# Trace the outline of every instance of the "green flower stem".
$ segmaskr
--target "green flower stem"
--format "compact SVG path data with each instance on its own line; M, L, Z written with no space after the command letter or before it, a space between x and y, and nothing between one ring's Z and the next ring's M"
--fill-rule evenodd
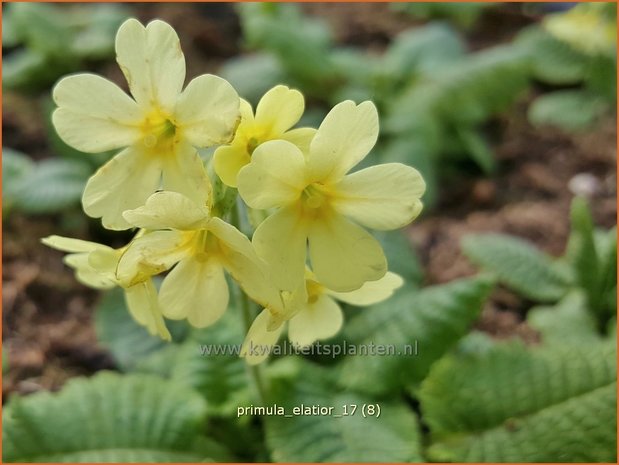
M266 386L260 365L251 365L247 365L248 372L258 399L264 406L267 394ZM238 293L237 297L241 307L243 318L245 333L249 331L255 316L252 310L253 304L245 292L237 285ZM240 215L238 202L234 202L230 212L230 222L234 227L240 228Z
M248 363L247 368L259 401L264 405L267 397L266 393L267 393L266 387L261 368L261 365L249 365ZM252 307L253 306L247 295L239 288L239 300L241 304L245 329L246 333L249 331L253 320Z

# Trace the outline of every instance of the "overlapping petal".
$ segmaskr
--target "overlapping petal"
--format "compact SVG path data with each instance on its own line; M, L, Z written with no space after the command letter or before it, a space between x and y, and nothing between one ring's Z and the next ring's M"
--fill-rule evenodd
M55 235L51 235L40 240L42 243L50 247L60 251L77 253L82 252L91 252L100 248L110 249L106 246L95 242Z
M289 321L288 330L288 337L292 343L301 347L309 346L317 340L326 339L333 336L338 333L343 323L343 314L341 309L337 303L327 295L324 294L319 296L314 302L309 303Z
M83 253L73 253L64 257L64 263L75 270L75 276L78 281L87 286L97 289L110 289L116 286L116 281L102 274L90 265L89 260L90 253L87 252Z
M52 235L45 238L41 239L42 243L57 250L71 253L64 258L64 263L75 270L76 279L83 284L98 289L109 289L117 285L114 275L109 273L105 273L97 267L93 267L90 261L91 254L100 254L106 257L113 257L118 263L118 258L117 251L107 246L93 242L53 235Z
M185 62L184 57L177 34L169 24L159 20L152 21L145 27L138 21L134 19L129 19L120 26L116 38L116 47L117 61L127 80L131 93L141 107L146 109L156 105L168 113L172 113L185 80Z
M420 198L425 190L425 182L417 170L408 166L398 163L390 163L370 167L346 176L336 186L338 194L333 204L338 211L367 227L379 230L391 230L405 226L415 219L422 209Z
M150 334L159 336L166 341L171 341L171 336L165 324L159 304L157 296L157 292L151 280L149 279L125 289L125 296L128 309L135 320L140 324L146 327Z
M299 197L306 184L305 160L301 151L295 146L289 142L277 140L264 143L255 150L250 164L241 169L238 175L238 185L239 193L245 202L252 208L263 209L288 205L296 201Z
M277 85L264 94L256 108L255 123L266 129L266 137L269 138L277 137L282 134L296 124L302 116L304 109L304 97L300 92L282 85Z
M265 262L258 257L249 239L236 228L217 217L211 219L208 226L209 232L215 235L219 241L220 253L219 259L224 267L247 294L254 300L264 306L279 305L279 294L271 279Z
M308 154L310 149L311 142L316 133L317 129L306 127L301 128L293 129L281 135L279 139L287 141L293 144L299 148L303 154Z
M221 180L227 185L233 187L238 187L237 178L238 174L243 167L250 163L251 158L245 147L237 144L218 147L214 155L213 162L215 171Z
M229 142L232 138L240 119L239 104L239 97L235 90L225 79L212 75L201 75L190 82L177 100L175 112L176 122L185 138L193 145L197 147L205 147Z
M203 260L192 256L184 259L167 275L163 282L160 290L159 299L164 316L171 319L187 319L192 326L200 328L208 326L216 322L223 314L228 306L229 292L222 265L216 259L207 259Z
M339 181L347 172L367 155L375 144L378 136L379 128L377 109L372 102L366 101L358 105L351 101L344 101L333 108L326 116L315 135L311 143L308 163L311 179L315 181L321 181L325 183L331 183Z
M118 230L128 229L130 225L122 216L124 211L134 209L144 204L147 198L159 187L161 178L161 164L158 158L149 157L149 154L135 147L129 147L117 155L100 168L88 181L82 197L82 202L84 210L89 216L102 219L102 223L107 229Z
M206 226L208 219L209 212L206 206L199 206L186 197L176 192L168 191L161 191L153 194L147 199L145 205L136 209L124 212L125 219L132 225L141 228L154 230L159 229L194 230Z
M378 241L362 228L338 214L334 213L324 216L321 220L312 223L309 230L309 253L313 270L319 282L330 289L341 292L345 292L358 289L367 281L377 280L384 276L387 270L386 258Z
M210 201L211 191L211 184L205 169L204 165L197 152L192 146L185 142L181 142L177 146L174 154L165 154L161 157L162 171L162 181L163 189L180 193L187 197L197 205L205 205Z
M258 255L269 264L273 281L279 289L294 292L303 281L306 257L307 241L307 226L299 215L297 209L293 207L288 207L279 210L261 223L253 234L252 242Z
M131 286L146 279L151 276L169 269L176 263L186 257L190 251L192 235L178 231L153 231L133 240L120 258L116 272L116 276L120 283L125 287Z
M136 103L117 86L108 80L94 74L79 74L63 78L54 88L53 97L56 104L59 108L53 113L52 119L59 136L68 144L81 151L95 153L129 146L140 138L140 132L138 126L142 117L142 113Z
M378 280L365 282L362 287L356 290L349 292L336 292L327 290L326 293L339 300L355 306L365 306L377 303L387 299L399 288L403 285L404 281L399 275L391 272L387 272L384 277Z
M277 328L269 330L271 317L268 310L265 309L257 316L249 330L242 346L240 355L245 358L246 362L251 365L256 365L267 359L271 352L273 347L277 342L284 327L281 323Z

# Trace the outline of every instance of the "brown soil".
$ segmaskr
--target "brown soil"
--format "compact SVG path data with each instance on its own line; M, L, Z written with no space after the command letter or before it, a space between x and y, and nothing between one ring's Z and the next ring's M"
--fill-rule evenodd
M113 367L108 354L97 346L91 317L93 305L97 298L97 293L76 282L71 271L62 264L62 253L51 250L40 243L40 238L59 232L59 227L50 220L45 218L29 219L15 214L3 221L3 289L2 293L3 323L3 355L8 358L10 369L3 377L3 395L15 391L26 393L41 390L56 390L69 378L81 374L89 374L101 369Z
M493 178L462 179L446 188L438 208L410 228L410 237L421 257L429 284L442 283L474 274L477 269L461 254L460 241L467 234L482 232L498 232L516 235L532 242L550 255L557 256L563 254L569 232L569 207L574 194L569 187L570 180L584 173L592 175L590 202L596 224L607 228L616 224L617 201L616 186L616 120L610 117L598 127L582 134L567 134L552 128L532 128L526 120L526 106L524 101L500 121L501 141L494 148L499 164L499 171ZM521 321L531 304L501 288L488 303L478 328L500 337L515 333L530 341L536 339Z

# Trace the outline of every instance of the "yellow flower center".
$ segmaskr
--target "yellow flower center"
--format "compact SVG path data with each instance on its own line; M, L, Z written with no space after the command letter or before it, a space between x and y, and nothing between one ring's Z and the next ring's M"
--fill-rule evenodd
M199 261L203 262L218 256L222 253L222 250L219 242L215 235L210 234L208 230L198 230L200 231L191 232L194 234L193 253L194 257Z
M306 279L306 287L308 298L308 303L312 304L316 302L320 296L324 293L324 288L321 284L316 281L310 279Z
M142 124L141 129L143 136L142 141L145 147L149 149L160 149L171 148L169 147L173 142L174 138L177 133L177 128L170 117L166 115L160 110L156 109L151 112L145 119Z
M247 144L246 149L249 154L252 155L254 151L261 142L255 137L251 137L248 141Z
M312 183L306 187L302 192L301 198L304 206L310 209L317 209L323 207L327 203L328 199L328 194L325 186L319 183Z

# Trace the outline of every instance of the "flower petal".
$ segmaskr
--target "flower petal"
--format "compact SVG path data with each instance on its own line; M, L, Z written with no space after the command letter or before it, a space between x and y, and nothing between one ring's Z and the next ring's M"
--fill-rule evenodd
M215 172L226 185L233 187L237 187L237 177L240 170L249 163L251 159L245 147L237 145L230 145L226 146L221 146L215 151L213 160Z
M148 280L125 289L125 297L129 311L133 317L140 325L145 326L151 335L158 335L164 340L171 341L171 336L165 324L158 301L156 290L151 280Z
M255 120L256 124L266 128L267 138L275 138L282 134L297 123L303 114L304 108L304 99L302 94L298 91L282 85L277 85L265 93L258 104L256 109Z
M55 235L52 235L41 239L42 243L54 249L66 252L91 252L100 249L110 249L109 247L104 245L93 242L72 238Z
M176 104L175 117L184 137L195 147L207 147L228 142L233 138L235 130L240 120L239 103L239 97L235 90L225 79L212 75L202 75L192 80L181 94Z
M116 270L123 251L122 249L102 248L103 249L98 249L91 252L88 257L88 262L90 266L100 274L116 284L118 284L116 278Z
M370 100L357 105L351 101L344 101L334 107L324 119L311 143L308 165L310 169L312 181L337 182L354 166L366 156L375 144L378 136L379 128L377 109Z
M254 116L253 109L251 105L246 99L240 98L240 104L239 108L242 122L252 124L254 123Z
M166 191L161 191L153 194L147 199L145 205L136 209L125 211L123 215L126 220L132 225L140 228L153 230L160 229L193 230L199 229L200 225L204 225L208 219L209 212L205 206L200 207L186 197L176 192Z
M181 143L176 149L174 154L162 157L163 187L165 190L177 192L182 194L198 205L206 205L212 192L210 181L203 163L195 148L186 143Z
M251 158L251 162L240 170L237 178L239 193L243 199L250 207L258 209L266 209L290 204L298 199L305 186L305 162L302 152L295 146L289 142L278 140L266 142L257 147Z
M186 318L191 325L198 328L202 328L213 324L223 315L228 305L229 297L228 287L221 264L216 260L209 259L205 260L199 260L193 257L189 257L180 261L176 267L167 275L162 284L159 297L164 316L168 318L177 320Z
M138 103L144 108L160 107L169 113L173 112L176 101L181 91L185 77L185 61L177 34L171 26L163 21L157 20L150 22L146 28L138 21L134 19L129 19L120 26L116 38L116 47L117 61L127 80L131 92Z
M67 144L81 151L94 153L129 146L141 136L138 125L143 115L136 103L116 85L100 76L92 74L80 74L66 77L59 81L53 91L53 98L59 108L53 113L52 120L58 134Z
M309 231L309 252L312 264L312 268L320 283L330 289L341 292L345 292L358 289L367 281L374 281L384 276L387 270L386 258L378 241L362 228L336 213L332 213L323 217L320 221L314 221Z
M176 263L186 257L190 248L192 235L175 231L155 231L143 235L133 240L121 256L116 271L116 276L122 286L127 287L133 285L170 268Z
M383 278L375 281L368 281L360 288L354 291L343 293L335 292L327 290L328 294L341 301L357 306L365 306L374 304L385 300L392 296L394 291L401 287L404 282L400 276L391 272L387 272Z
M343 314L341 309L337 303L329 297L323 294L319 296L315 302L309 303L289 321L288 332L289 339L292 343L301 347L309 346L317 340L327 339L337 334L343 323Z
M274 285L279 289L294 293L304 281L307 237L307 227L294 208L283 208L269 217L260 224L253 235L252 242L258 255L268 263Z
M63 260L65 264L75 270L75 278L81 283L87 286L97 289L110 289L116 286L115 280L111 279L107 276L102 274L92 267L89 262L89 257L90 253L84 252L86 253L75 253L67 255Z
M269 311L265 309L256 317L246 336L243 344L241 348L240 356L244 358L249 365L256 365L267 359L271 352L273 347L277 342L284 327L283 324L271 330L268 329L270 321L270 316Z
M346 176L336 186L337 194L333 204L336 210L363 225L373 229L382 230L390 230L402 227L410 223L421 212L422 206L420 199L425 190L425 183L419 172L413 168L399 163L388 163L367 168Z
M82 199L83 208L87 215L96 218L101 218L105 229L120 230L131 228L129 224L122 216L123 211L134 209L144 204L145 200L159 187L161 176L161 167L159 159L151 157L146 153L133 147L129 147L121 152L100 168L87 182Z
M298 128L287 132L283 134L278 138L292 143L300 149L304 154L308 154L309 152L311 142L317 131L316 129L312 128Z
M281 315L292 311L291 304L295 303L285 299L273 282L266 262L258 257L249 239L237 229L219 218L212 218L208 226L209 231L213 233L218 239L221 250L220 259L223 266L251 299Z

